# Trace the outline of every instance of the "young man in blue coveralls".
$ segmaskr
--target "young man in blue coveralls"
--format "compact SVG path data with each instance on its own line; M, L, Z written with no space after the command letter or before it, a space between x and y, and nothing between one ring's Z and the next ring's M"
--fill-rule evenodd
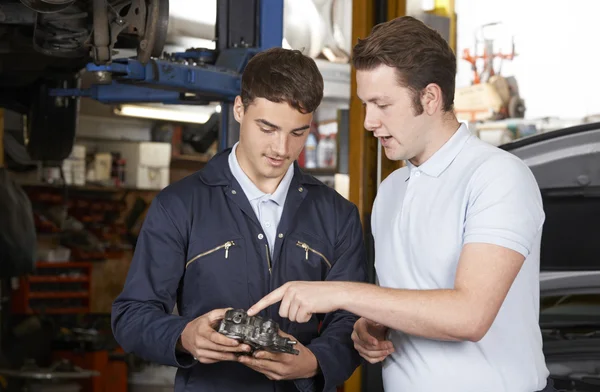
M330 188L300 170L295 162L307 140L313 115L323 97L323 80L314 61L297 51L275 48L257 54L249 62L243 74L241 95L235 99L234 115L240 126L240 140L233 148L217 154L202 170L164 189L152 202L139 237L124 289L113 304L112 327L116 340L124 349L150 361L179 368L175 379L175 391L221 392L226 391L268 392L301 391L333 391L351 376L361 360L350 337L357 318L345 310L316 315L306 323L296 323L280 317L276 305L260 313L278 322L283 335L295 339L299 355L260 351L251 356L238 354L250 348L214 331L228 308L247 309L265 295L289 281L365 281L366 274L362 227L356 207ZM176 303L179 315L171 314Z

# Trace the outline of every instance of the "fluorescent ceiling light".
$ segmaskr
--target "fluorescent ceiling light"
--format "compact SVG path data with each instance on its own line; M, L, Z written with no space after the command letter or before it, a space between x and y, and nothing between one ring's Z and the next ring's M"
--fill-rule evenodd
M115 107L114 112L117 115L168 121L194 123L206 123L215 110L215 106L210 106L202 107L194 106L170 105L162 107L159 106L137 105L126 104Z

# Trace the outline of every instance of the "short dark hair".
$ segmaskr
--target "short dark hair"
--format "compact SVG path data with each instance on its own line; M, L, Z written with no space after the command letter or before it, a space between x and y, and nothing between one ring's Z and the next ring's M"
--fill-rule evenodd
M456 56L444 38L436 31L413 17L404 16L376 25L372 30L371 34L365 39L359 39L353 50L352 63L357 70L371 70L383 65L395 68L397 72L399 85L410 89L413 93L413 109L417 115L424 111L420 100L422 91L429 83L436 83L441 88L443 99L443 111L448 112L453 109L455 89L456 69Z
M323 97L324 82L321 74L314 60L297 50L292 50L276 47L258 53L252 57L243 71L241 87L241 97L245 110L257 98L263 98L273 102L286 102L302 113L310 113L315 111L320 104Z

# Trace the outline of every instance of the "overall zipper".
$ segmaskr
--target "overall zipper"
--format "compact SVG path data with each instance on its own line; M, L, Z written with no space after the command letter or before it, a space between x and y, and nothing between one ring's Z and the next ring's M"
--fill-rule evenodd
M269 249L267 244L265 244L266 253L268 268L269 273L271 276L272 268L271 262Z
M272 280L272 266L270 254L268 244L265 244L265 249L266 253L267 263L269 275L267 279L268 285L267 292L271 292L273 283ZM271 307L270 307L266 310L269 318L273 318Z
M186 270L191 263L200 258L215 252L219 250L224 248L225 250L225 259L227 259L229 254L229 249L230 247L235 245L234 241L227 241L227 242L223 244L212 249L202 253L194 257L187 262L185 266Z
M308 255L309 251L310 251L316 254L322 258L330 269L332 268L331 264L327 258L320 252L312 248L307 244L300 241L298 241L296 245L299 247L303 248L305 251L305 256L307 261L308 259Z

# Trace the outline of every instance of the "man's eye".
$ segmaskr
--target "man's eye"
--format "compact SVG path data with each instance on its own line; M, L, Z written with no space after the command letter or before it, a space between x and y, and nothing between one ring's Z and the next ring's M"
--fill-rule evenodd
M292 132L292 135L296 137L300 137L303 136L304 132Z
M264 128L260 128L262 132L267 133L272 133L273 131L274 130Z
M383 104L385 105L377 105L378 108L383 109L389 106L388 104Z

